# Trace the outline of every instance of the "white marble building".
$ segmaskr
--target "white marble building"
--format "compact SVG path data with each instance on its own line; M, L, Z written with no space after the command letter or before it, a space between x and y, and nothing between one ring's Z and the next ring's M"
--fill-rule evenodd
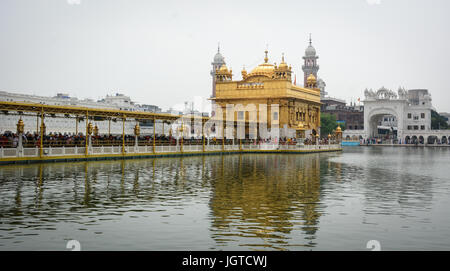
M431 130L431 111L433 110L431 94L425 89L413 89L407 91L401 87L397 93L384 87L375 92L372 90L365 90L364 111L364 130L344 131L343 135L344 139L360 139L383 138L379 133L380 126L384 124L391 126L393 134L396 130L396 138L391 142L404 143L433 144L437 142L447 144L450 140L450 130Z

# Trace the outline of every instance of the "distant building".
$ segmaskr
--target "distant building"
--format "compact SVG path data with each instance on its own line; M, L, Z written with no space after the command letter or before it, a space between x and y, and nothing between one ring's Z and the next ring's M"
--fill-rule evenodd
M450 113L442 112L438 114L440 114L440 115L446 118L448 124L450 125Z
M321 107L321 112L334 115L339 123L340 123L342 128L345 128L345 130L359 130L364 129L364 106L354 104L346 105L346 101L334 98L327 97L320 101L323 103Z
M96 101L87 98L85 99L79 99L75 97L71 97L69 94L63 93L57 93L57 95L53 97L34 95L15 93L3 91L0 91L0 101L22 102L29 103L34 103L52 105L71 106L109 109L129 111L152 111L150 110L160 111L159 107L152 105L141 105L132 101L130 97L123 94L117 93L114 95L107 95L106 97Z
M148 112L157 113L161 113L162 109L159 107L155 105L141 104L143 105L139 105L139 109L140 107L141 111Z
M14 93L10 92L0 91L0 101L15 102L34 103L48 105L70 106L107 109L117 110L132 111L154 112L156 113L161 112L161 108L155 105L137 104L128 97L123 94L108 95L104 98L97 101L90 99L80 99L73 97L66 93L58 93L53 97ZM56 115L55 117L46 117L47 132L76 133L76 126L63 116ZM0 114L0 133L16 130L17 117L9 114ZM122 126L113 121L114 125L109 130L108 123L98 121L97 125L102 132L110 130L111 134L122 134ZM38 127L36 125L36 117L32 116L23 116L22 118L25 124L25 132L36 132ZM127 121L124 129L132 134L136 121ZM80 128L78 131L82 131L83 124L80 119L79 124ZM145 127L142 127L142 133L146 132Z

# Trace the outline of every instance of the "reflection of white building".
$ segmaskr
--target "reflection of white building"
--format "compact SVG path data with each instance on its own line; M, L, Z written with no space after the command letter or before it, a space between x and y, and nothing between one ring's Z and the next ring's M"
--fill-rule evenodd
M376 92L365 89L364 112L364 130L356 131L345 131L343 135L344 139L357 137L367 139L376 138L385 139L389 139L393 142L405 143L425 143L432 144L435 142L441 142L446 143L449 141L450 131L445 131L431 130L431 123L432 99L427 89L415 89L406 91L405 89L400 88L397 93L382 87ZM381 134L384 126L390 132L386 134Z

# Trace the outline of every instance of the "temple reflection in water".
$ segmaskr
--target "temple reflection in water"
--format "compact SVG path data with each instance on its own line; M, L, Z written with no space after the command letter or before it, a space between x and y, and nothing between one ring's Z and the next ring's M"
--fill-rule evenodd
M255 159L251 156L238 156L223 158L219 166L220 170L213 171L213 186L210 206L213 213L213 220L211 229L213 238L220 244L230 241L236 241L241 238L247 238L243 243L247 246L267 246L276 248L281 244L287 245L289 235L295 229L301 229L310 241L302 245L313 245L313 241L320 215L318 208L320 196L320 164L318 155L311 155L303 157L293 156L281 156L273 155ZM291 170L282 170L287 168Z
M214 250L267 250L352 249L364 249L365 241L375 233L389 245L389 240L396 240L396 244L402 244L402 235L396 234L404 229L410 232L424 232L433 222L443 226L449 220L440 207L449 200L445 193L435 191L450 191L449 182L442 182L448 174L444 171L436 171L436 166L441 169L448 152L424 152L419 150L402 150L404 155L386 151L357 149L353 152L299 155L283 154L250 154L67 163L41 164L0 167L0 250L28 249L33 250L49 249L56 250L65 249L65 241L73 239L80 240L83 247L89 249ZM407 173L398 170L423 154L430 158L422 168L410 169ZM441 230L426 233L433 247L444 248L446 239L441 239ZM434 209L434 214L425 211ZM428 175L434 171L434 178ZM403 248L410 248L406 242Z
M318 153L304 156L286 155L239 155L204 157L152 159L143 160L44 164L0 168L0 175L3 180L0 191L2 195L0 213L5 226L10 223L31 229L56 229L60 221L75 222L82 224L97 224L101 219L112 220L119 219L127 210L154 211L167 211L167 207L176 206L182 209L186 205L203 201L210 209L209 228L211 236L219 246L229 241L243 243L241 238L248 239L248 245L275 246L280 243L286 244L288 236L294 229L300 229L313 240L320 214L317 209L320 193L320 166ZM84 223L82 217L86 215L99 217ZM13 202L7 191L15 191Z

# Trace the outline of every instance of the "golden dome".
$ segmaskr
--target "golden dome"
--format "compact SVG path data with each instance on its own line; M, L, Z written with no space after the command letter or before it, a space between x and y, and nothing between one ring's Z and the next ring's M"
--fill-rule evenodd
M251 71L249 75L251 76L254 75L263 75L265 76L272 77L273 71L274 73L274 67L272 64L266 63L264 63L259 65Z
M281 69L287 69L288 67L288 66L283 60L282 64L281 62L278 68Z
M227 65L222 65L219 70L221 72L228 72L228 70L226 66Z
M307 78L307 83L310 84L315 84L316 82L316 77L312 74L310 74Z
M340 126L338 126L336 130L336 132L342 132L342 130Z
M284 53L282 56L282 60L278 68L281 69L287 69L288 67L288 66L285 62L284 57Z
M251 71L248 75L251 76L260 76L260 75L269 77L271 79L275 69L274 65L268 63L268 52L266 49L265 54L264 63L263 63L259 65Z

